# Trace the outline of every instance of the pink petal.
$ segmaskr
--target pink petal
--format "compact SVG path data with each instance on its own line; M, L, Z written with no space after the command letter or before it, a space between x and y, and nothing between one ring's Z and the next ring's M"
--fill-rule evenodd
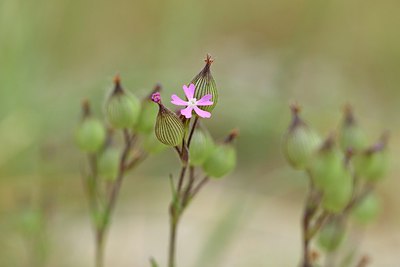
M175 105L182 106L187 106L188 104L188 103L177 96L178 95L173 94L171 97L172 101L170 102Z
M184 109L183 109L180 111L182 115L186 117L188 119L192 117L192 115L193 107L188 107Z
M186 85L183 85L183 89L188 100L193 98L194 96L195 86L194 84L190 84L188 88Z
M196 106L194 106L194 109L197 114L198 115L203 118L209 118L211 117L211 113L206 111L202 110Z
M208 95L204 95L200 100L198 100L196 104L199 106L208 106L214 104L212 103L214 102L210 101L212 97L212 95L210 94L206 94Z

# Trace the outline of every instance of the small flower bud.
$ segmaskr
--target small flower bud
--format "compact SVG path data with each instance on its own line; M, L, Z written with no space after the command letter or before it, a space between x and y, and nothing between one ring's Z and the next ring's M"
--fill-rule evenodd
M103 178L108 181L114 181L116 178L119 170L120 164L120 158L121 156L119 151L115 148L110 145L100 154L98 161L98 169L99 175Z
M124 91L121 85L119 76L117 76L114 81L115 85L114 89L106 104L106 108L105 109L106 113L106 117L111 126L117 129L128 128L132 128L137 122L140 111L140 101L132 94L128 93Z
M84 101L82 105L83 113L83 118L81 122L76 131L75 136L76 142L79 148L84 151L94 153L101 149L105 141L106 136L106 132L102 123L91 115L89 103L88 101Z
M310 160L313 154L318 147L320 143L320 139L316 132L307 126L299 116L300 109L296 104L291 107L292 111L292 122L287 132L284 137L283 142L283 150L287 160L295 169L303 169L307 168Z
M321 248L328 252L330 252L334 251L341 245L345 238L345 231L344 226L341 222L335 221L323 225L319 233L318 239L318 243Z
M310 162L310 170L314 183L319 189L323 191L328 188L338 180L338 176L342 175L343 162L343 158L340 150L336 147L334 137L333 135L330 135L323 143L321 147L317 150Z
M232 143L236 137L238 133L235 129L228 137L223 144L216 145L209 155L205 161L203 165L203 169L206 174L212 177L219 178L229 173L235 168L237 159L236 155L236 151Z
M156 121L155 130L155 135L159 141L166 145L173 146L177 146L181 144L183 140L184 134L184 126L182 122L176 114L164 106L161 102L161 98L159 93L154 93L151 100L159 105L159 110Z
M370 193L357 204L353 207L352 214L355 220L360 223L365 224L370 222L374 220L377 216L380 210L380 202L378 198L375 193Z
M141 110L138 120L138 121L135 127L136 130L141 133L148 134L153 131L156 120L157 114L158 114L158 110L157 106L154 105L151 100L151 95L157 92L161 92L161 85L157 84L154 88L151 94L142 101Z
M352 149L355 154L366 148L367 144L367 139L364 132L358 125L354 117L352 109L349 105L344 108L344 116L343 121L341 126L340 137L340 145L343 151L347 151L348 149Z
M211 105L203 106L199 105L202 110L210 112L214 109L218 101L218 93L216 84L210 70L212 64L214 60L208 53L205 60L206 64L199 74L197 74L189 84L194 84L196 89L195 92L194 97L198 100L202 98L206 95L211 94L212 96L211 101L214 103Z
M363 152L356 158L354 160L354 166L356 174L370 181L376 181L382 178L385 174L387 170L388 161L388 157L386 149L388 139L388 135L384 134L380 140L374 145L369 148Z
M189 160L191 165L194 166L199 166L203 164L213 149L214 147L213 141L209 134L205 132L199 127L197 128L196 128L193 134L190 145L189 152L190 157Z

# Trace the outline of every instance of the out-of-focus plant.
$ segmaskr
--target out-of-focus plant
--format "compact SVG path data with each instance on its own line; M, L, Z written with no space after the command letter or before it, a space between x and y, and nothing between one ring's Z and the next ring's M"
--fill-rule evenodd
M88 169L83 172L83 182L89 202L89 206L95 234L96 251L95 261L96 267L103 267L105 239L123 180L127 173L133 169L146 158L148 154L161 151L164 146L152 136L155 120L154 115L157 111L151 104L149 95L141 102L133 94L123 89L119 76L114 78L114 88L105 105L105 115L106 125L93 115L88 100L84 101L82 105L82 119L76 131L76 142L79 148L87 155ZM161 90L161 86L157 85L150 95ZM122 138L118 139L117 134L121 134ZM142 143L137 140L143 138Z
M309 181L309 188L302 220L303 255L300 267L313 267L318 266L317 259L311 249L312 241L318 235L318 244L321 249L326 252L326 258L337 250L346 238L346 226L351 218L360 223L367 223L376 218L380 208L378 198L375 191L376 184L384 176L387 166L387 146L388 136L386 132L374 145L368 145L365 134L357 123L349 106L345 108L344 117L338 138L333 134L329 135L326 139L321 141L318 134L299 117L300 109L297 105L292 105L292 120L283 142L283 150L288 162L293 168L304 171L308 175ZM325 266L337 266L328 260ZM360 262L364 262L366 258L362 258Z
M202 70L189 84L183 86L186 99L182 99L175 94L171 96L171 103L178 106L185 106L177 114L169 109L162 103L160 94L155 92L152 96L152 101L158 104L159 109L156 121L155 130L155 135L162 143L175 149L181 162L181 169L177 181L170 174L170 179L172 198L169 208L170 222L170 231L168 255L168 267L176 267L176 242L179 223L183 214L193 199L210 179L224 176L233 170L236 164L236 152L233 146L233 142L237 136L238 132L234 129L222 143L218 144L214 142L211 136L206 129L200 122L200 118L211 118L211 112L216 105L218 100L218 94L215 82L211 74L210 69L213 59L208 54L205 60L205 66ZM157 263L152 258L151 265L157 267Z

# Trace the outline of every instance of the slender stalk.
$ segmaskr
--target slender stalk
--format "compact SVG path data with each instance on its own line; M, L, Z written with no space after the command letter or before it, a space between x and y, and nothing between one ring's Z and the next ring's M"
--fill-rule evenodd
M103 267L104 265L104 246L105 242L104 241L104 235L98 231L97 230L96 239L96 249L95 262L95 266L98 267Z
M312 237L310 234L311 228L311 222L315 215L318 209L318 200L317 193L314 187L311 176L310 177L310 187L308 195L306 200L305 207L303 214L302 223L303 253L303 257L301 267L312 267L312 264L310 260L310 244Z
M178 221L174 221L174 219L171 219L170 229L169 248L169 253L168 267L175 267L175 263L176 247L176 241L177 233Z

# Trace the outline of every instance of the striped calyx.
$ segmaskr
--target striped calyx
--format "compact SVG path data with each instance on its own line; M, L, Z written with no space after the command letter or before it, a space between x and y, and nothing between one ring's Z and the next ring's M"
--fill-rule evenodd
M155 128L155 135L159 141L166 145L173 146L177 146L181 144L184 136L184 126L182 122L176 114L167 108L161 103L161 99L159 93L155 93L152 97L153 102L156 102L159 106L159 110L156 121Z
M194 97L197 99L201 99L204 95L211 94L212 96L211 100L213 103L213 105L207 106L200 106L202 110L210 112L214 109L218 101L218 93L216 84L210 70L211 65L215 59L210 58L212 57L208 53L205 60L206 64L199 74L197 74L189 84L194 84L196 89Z

